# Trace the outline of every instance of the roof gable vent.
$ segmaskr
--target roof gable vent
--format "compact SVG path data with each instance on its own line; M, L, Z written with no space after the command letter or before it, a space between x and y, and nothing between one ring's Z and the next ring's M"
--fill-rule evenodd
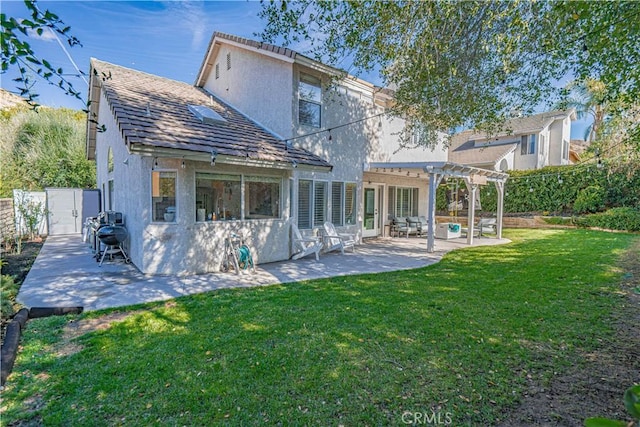
M187 105L190 112L198 119L203 123L208 124L224 124L227 122L221 115L214 111L210 108L206 106L198 105Z

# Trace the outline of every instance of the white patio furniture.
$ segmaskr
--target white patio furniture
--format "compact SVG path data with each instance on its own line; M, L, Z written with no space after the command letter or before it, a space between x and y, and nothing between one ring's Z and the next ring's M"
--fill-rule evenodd
M435 237L441 239L450 239L457 238L461 237L461 231L462 231L460 223L440 223L436 225L435 232Z
M324 225L323 241L324 245L324 252L328 252L336 250L340 250L343 255L345 248L351 248L353 252L355 251L356 237L354 234L337 233L334 225L330 222L325 222Z
M490 233L497 234L497 218L481 218L474 227L474 236L481 237L484 235L482 234ZM468 232L468 228L466 227L461 230L466 235Z
M319 253L323 246L322 241L318 238L313 238L311 237L307 238L303 237L299 229L295 224L291 224L293 247L295 253L291 258L295 260L302 258L311 254L315 254L316 260L319 260Z

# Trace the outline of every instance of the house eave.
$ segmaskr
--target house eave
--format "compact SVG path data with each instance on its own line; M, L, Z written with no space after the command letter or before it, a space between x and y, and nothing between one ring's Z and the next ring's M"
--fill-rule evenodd
M375 162L365 165L364 171L371 171L372 168L393 168L420 170L425 173L433 173L442 174L455 177L464 178L476 175L486 177L488 181L496 181L503 182L507 180L509 175L507 173L449 162Z
M257 159L246 157L231 156L222 154L215 154L215 164L224 164L238 166L287 170L299 169L299 170L319 172L331 172L333 166L324 166L290 162L284 161L277 161ZM211 162L212 156L211 152L202 152L151 146L136 144L129 144L129 151L133 154L149 157L170 158L174 158L193 161L207 162Z

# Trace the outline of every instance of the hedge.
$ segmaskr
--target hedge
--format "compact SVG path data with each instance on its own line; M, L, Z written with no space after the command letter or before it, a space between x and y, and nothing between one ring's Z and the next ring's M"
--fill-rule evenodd
M587 215L583 217L574 218L574 223L579 226L586 227L596 227L613 230L632 231L640 231L640 209L636 209L628 207L621 207L617 208L613 208L604 212Z
M509 171L509 178L505 185L504 213L526 213L537 212L555 215L594 212L619 207L628 207L640 209L640 168L636 165L630 164L606 164L600 169L594 165L558 166L546 167L538 170L522 171ZM497 192L494 184L480 186L481 205L484 211L495 212L497 208ZM437 209L441 211L447 211L447 195L453 187L449 181L449 186L443 184L438 188ZM460 182L459 188L465 189L464 183ZM460 198L464 198L461 190Z

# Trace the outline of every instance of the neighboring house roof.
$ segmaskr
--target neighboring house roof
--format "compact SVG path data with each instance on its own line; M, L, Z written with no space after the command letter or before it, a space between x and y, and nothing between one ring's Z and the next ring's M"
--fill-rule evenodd
M101 86L127 146L133 151L144 149L171 149L210 154L214 150L223 162L225 157L257 162L280 162L326 168L332 167L323 159L303 149L288 146L280 139L219 99L200 88L181 82L134 70L98 60L91 59L92 93L92 109L95 114L98 89ZM188 105L199 105L208 107L224 119L226 123L204 123L189 110ZM89 157L94 153L88 148Z
M489 138L499 139L511 136L515 137L521 135L536 133L541 131L557 120L561 120L567 117L575 118L575 110L545 112L530 116L513 118L506 121L501 132L489 136L485 133L474 130L467 130L452 136L449 148L449 162L472 165L484 165L488 164L495 165L507 155L516 149L518 142L514 141L500 142L489 145ZM483 141L487 141L487 145L476 144Z
M472 165L494 165L511 152L516 149L518 143L514 143L495 145L489 145L481 147L475 146L475 141L472 137L476 135L475 131L468 130L460 133L453 136L449 148L449 153L448 160L453 163Z
M517 117L506 120L502 128L503 130L488 137L502 137L510 135L519 135L539 132L557 120L561 120L567 117L576 118L574 109L569 110L560 110L541 113L529 116ZM479 140L484 140L488 139L487 133L482 132L472 132L468 139Z

